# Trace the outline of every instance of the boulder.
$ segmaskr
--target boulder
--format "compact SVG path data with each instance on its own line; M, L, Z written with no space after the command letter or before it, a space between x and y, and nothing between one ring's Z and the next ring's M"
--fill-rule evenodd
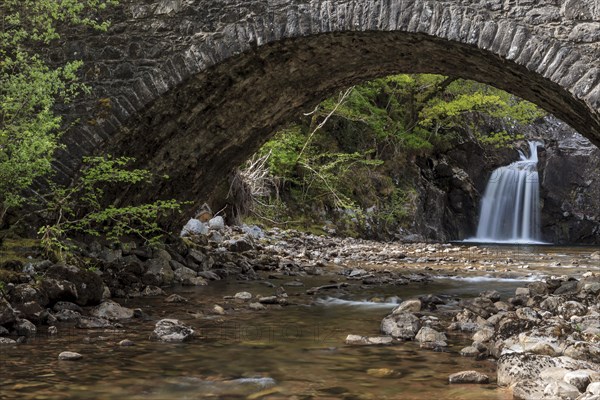
M81 303L77 301L78 296L78 292L76 287L73 283L66 280L58 279L47 278L41 281L40 288L44 293L47 296L49 304L62 301L74 302Z
M14 323L13 328L16 334L20 336L32 336L36 334L37 332L36 326L33 323L26 319L19 319Z
M165 342L182 342L191 339L194 334L194 330L175 319L162 319L156 323L153 333L153 337L158 340Z
M89 305L98 305L102 300L104 289L104 283L100 276L91 271L85 270L72 266L65 266L57 264L49 268L46 272L46 277L62 281L70 282L74 285L76 293L75 303L82 306ZM71 299L65 298L58 298L55 300L65 300L69 301Z
M198 279L197 273L193 270L186 267L182 266L174 270L174 278L175 282L178 282L185 286L195 286L202 285L202 282L205 282L203 278Z
M161 258L154 258L149 260L145 263L147 270L142 279L143 283L147 285L161 286L164 285L170 285L173 283L175 275L169 263L169 261Z
M551 399L571 400L575 400L580 394L579 390L574 386L566 382L560 381L555 381L548 383L544 389L544 398Z
M239 292L234 295L234 298L238 300L247 301L252 299L252 294L248 292L242 291L243 292Z
M579 302L573 301L568 301L559 306L558 312L563 315L564 318L568 320L573 316L584 316L587 312L587 307Z
M445 334L437 331L427 326L425 326L420 329L415 337L415 339L419 341L422 347L430 348L445 347L447 346L447 338Z
M392 337L406 340L410 340L414 339L421 326L419 318L408 312L402 312L404 313L390 315L383 319L381 326L381 330L384 334L392 336Z
M493 338L495 332L493 328L489 327L483 327L483 328L477 331L472 337L473 341L484 343L482 342L487 342Z
M208 225L211 230L221 231L225 229L225 224L224 220L222 216L216 216L209 220Z
M191 218L186 224L183 228L180 234L181 237L189 236L194 235L203 235L207 234L209 230L208 225L204 223L197 219Z
M7 300L0 296L0 326L9 324L13 323L16 319L16 312L8 302Z
M404 301L397 306L392 312L393 314L397 314L405 312L409 312L411 313L420 311L422 306L422 302L421 301L416 299L411 299L413 300L408 300Z
M115 321L115 320L128 319L133 317L133 310L122 306L119 304L111 300L107 300L102 303L90 311L90 314L95 317Z

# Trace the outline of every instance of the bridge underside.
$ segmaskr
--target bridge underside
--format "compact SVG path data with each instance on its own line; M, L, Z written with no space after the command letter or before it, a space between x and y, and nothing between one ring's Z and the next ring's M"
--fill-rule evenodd
M201 203L212 196L222 185L228 173L250 156L280 127L298 117L300 112L310 111L319 102L339 90L364 81L397 73L434 73L476 80L498 87L537 104L566 122L600 146L600 115L560 86L571 87L573 83L565 81L561 86L522 66L476 47L416 33L394 32L352 32L328 34L285 40L255 48L251 51L234 57L185 81L175 89L169 91L133 119L130 123L110 140L103 152L133 156L138 160L138 165L169 175L170 179L147 189L142 193L124 192L119 196L125 201L134 199L175 198ZM600 100L595 110L600 109Z

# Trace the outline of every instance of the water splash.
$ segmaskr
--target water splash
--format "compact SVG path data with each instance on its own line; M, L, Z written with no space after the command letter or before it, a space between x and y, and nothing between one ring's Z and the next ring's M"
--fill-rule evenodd
M519 150L520 160L499 168L493 172L488 182L481 204L481 210L476 237L468 240L476 242L497 243L517 243L530 244L541 243L539 195L539 177L537 169L538 156L537 149L543 143L536 141L529 141L529 156Z

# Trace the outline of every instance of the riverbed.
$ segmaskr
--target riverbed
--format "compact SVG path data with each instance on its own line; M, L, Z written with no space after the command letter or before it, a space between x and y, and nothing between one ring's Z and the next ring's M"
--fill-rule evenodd
M496 247L461 248L473 255L473 261L465 264L463 256L456 255L457 262L420 260L416 263L339 266L348 268L403 269L408 273L427 273L431 280L422 283L370 285L341 276L338 268L319 276L291 276L266 274L256 281L222 280L203 287L176 287L168 290L187 299L186 303L165 303L165 296L116 300L124 306L141 309L146 317L125 322L120 328L108 330L81 330L65 324L58 325L59 334L50 338L40 333L23 344L0 347L0 397L8 399L98 398L109 399L283 398L408 399L509 399L512 395L492 383L481 385L448 385L448 375L458 371L474 369L494 377L494 361L459 357L459 350L471 342L469 335L448 333L449 347L442 352L420 349L417 341L388 346L351 346L344 343L347 334L378 336L381 321L400 301L430 294L443 297L446 304L433 311L423 311L447 325L460 298L474 297L485 290L498 290L504 300L513 295L516 288L549 275L580 275L600 268L600 263L585 259L591 249L579 247ZM190 342L175 344L162 343L149 339L155 323L160 318L176 318L196 329L196 337ZM242 291L265 296L272 295L278 286L288 293L288 306L271 306L261 311L250 310L244 302L223 297ZM74 362L58 361L58 353L66 350L82 353L83 359ZM344 281L349 286L307 294L308 288ZM211 311L216 303L224 307L223 316ZM119 346L123 339L130 339L135 346Z

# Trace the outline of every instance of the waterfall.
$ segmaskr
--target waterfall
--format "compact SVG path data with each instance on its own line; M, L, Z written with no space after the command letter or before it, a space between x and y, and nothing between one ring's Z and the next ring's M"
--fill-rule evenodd
M484 242L529 243L541 243L539 197L539 179L537 169L538 156L537 149L542 143L535 141L529 141L529 156L519 150L520 160L494 170L489 180L481 202L481 209L477 234L471 241Z

